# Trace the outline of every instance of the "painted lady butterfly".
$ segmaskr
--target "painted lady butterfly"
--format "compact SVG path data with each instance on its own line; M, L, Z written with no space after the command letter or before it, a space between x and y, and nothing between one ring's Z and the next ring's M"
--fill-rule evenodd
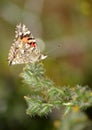
M48 56L41 54L40 49L38 47L35 39L31 33L25 25L20 24L16 26L15 37L14 43L12 45L10 49L8 57L8 61L9 65L21 64L30 63L34 63L44 59Z

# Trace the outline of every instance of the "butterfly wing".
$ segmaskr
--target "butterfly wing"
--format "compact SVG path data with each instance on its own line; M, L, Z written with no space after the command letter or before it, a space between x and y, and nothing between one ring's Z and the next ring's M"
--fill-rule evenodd
M36 43L35 39L26 26L24 25L19 24L19 25L16 26L15 36L16 40L15 38L14 42L11 47L9 53L8 59L9 65L20 64L30 63L28 62L33 63L35 62L46 58L48 56L43 56L45 55L41 54L39 49Z

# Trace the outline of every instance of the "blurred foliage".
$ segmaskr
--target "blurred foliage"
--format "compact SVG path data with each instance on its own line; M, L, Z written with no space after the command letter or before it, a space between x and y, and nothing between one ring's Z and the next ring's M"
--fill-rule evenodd
M18 76L21 71L22 71L23 65L13 66L8 66L7 59L8 52L13 41L14 37L14 31L15 25L21 22L27 25L32 32L34 36L44 40L46 44L45 51L48 55L48 58L44 61L44 65L46 69L46 74L50 79L54 81L56 85L61 86L65 86L69 85L74 87L76 84L87 85L91 88L92 84L92 28L92 0L77 0L73 1L65 0L67 1L61 0L54 1L52 0L7 0L0 0L0 31L1 29L0 38L0 130L17 130L24 129L28 130L29 129L36 130L41 129L45 130L58 129L57 127L60 123L56 119L60 119L60 115L58 118L59 111L55 112L55 111L50 114L46 117L41 118L37 116L33 118L28 117L25 113L25 107L26 105L24 101L23 96L29 94L29 88L22 85L20 80ZM92 107L86 110L86 114L83 118L84 122L83 121L84 126L79 129L81 130L85 130L88 128L85 124L85 116L90 114L90 119L92 119ZM70 115L66 115L69 116L63 119L60 124L65 123L69 130L71 130L68 123L70 123L66 120L71 118L72 113L70 111ZM87 121L90 130L92 129L91 121L90 122L88 118ZM81 117L79 112L78 115L74 114L76 119L77 116L82 119L82 115ZM58 44L62 44L62 47L57 48ZM77 130L75 129L73 126L72 130ZM65 129L62 125L62 130Z

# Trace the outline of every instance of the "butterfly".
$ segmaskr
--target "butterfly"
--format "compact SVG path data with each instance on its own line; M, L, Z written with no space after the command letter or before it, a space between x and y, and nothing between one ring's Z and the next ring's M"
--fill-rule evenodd
M16 25L15 38L13 43L9 51L8 60L9 65L21 64L32 63L39 62L39 61L44 59L48 56L41 53L36 41L32 34L25 25L20 23L21 24Z

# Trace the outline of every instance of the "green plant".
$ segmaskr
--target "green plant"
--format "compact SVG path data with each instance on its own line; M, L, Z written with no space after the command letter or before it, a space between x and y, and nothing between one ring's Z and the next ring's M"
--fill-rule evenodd
M24 84L28 85L30 88L30 95L28 96L24 96L25 99L28 105L27 114L29 114L31 116L39 115L40 116L46 115L50 112L55 108L61 108L63 105L65 109L64 115L65 114L69 112L69 110L74 109L75 111L79 109L82 110L92 105L92 93L90 89L86 86L82 86L78 85L72 87L68 86L59 87L55 86L54 82L53 82L48 78L45 75L45 70L43 66L44 65L40 63L37 63L33 64L28 64L24 67L23 71L20 75L23 79Z

